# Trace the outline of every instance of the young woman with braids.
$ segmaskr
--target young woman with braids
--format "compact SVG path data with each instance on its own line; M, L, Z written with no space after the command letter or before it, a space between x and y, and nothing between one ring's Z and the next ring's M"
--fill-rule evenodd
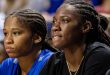
M109 67L110 67L110 39L105 33L103 29L100 25L99 15L98 14L95 10L93 6L85 2L76 0L78 1L72 0L70 1L66 0L61 7L57 10L53 19L52 35L52 39L53 45L54 46L57 48L62 49L62 51L55 54L54 54L43 69L41 73L41 75L44 75L43 72L47 75L104 75Z
M42 15L37 12L34 11L29 9L22 9L24 10L19 10L12 13L8 15L5 21L3 32L4 32L4 43L6 51L10 58L4 60L0 66L0 75L39 75L40 72L45 64L51 56L54 53L50 51L52 50L47 49L49 48L45 46L46 48L43 47L46 34L46 24L45 20Z

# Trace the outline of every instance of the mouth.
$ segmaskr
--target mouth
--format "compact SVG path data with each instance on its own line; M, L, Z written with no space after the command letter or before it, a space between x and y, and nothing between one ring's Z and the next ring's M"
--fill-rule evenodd
M14 48L10 47L6 47L6 52L9 53L13 52L14 50Z
M58 37L62 37L60 33L56 32L53 32L52 34L52 38Z
M54 39L62 37L61 36L56 35L52 37Z
M52 40L55 41L60 41L62 36L61 33L61 32L56 31L55 33L54 30L51 34L52 36Z
M58 35L54 35L53 37L52 35L52 40L54 41L58 41L59 40L60 41L62 36Z

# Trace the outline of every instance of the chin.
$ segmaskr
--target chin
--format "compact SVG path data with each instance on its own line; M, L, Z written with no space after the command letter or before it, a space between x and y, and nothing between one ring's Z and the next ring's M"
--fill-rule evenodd
M14 54L9 54L7 55L11 58L17 58L18 56Z
M54 47L58 49L61 49L61 43L60 45L58 44L53 44L53 48Z

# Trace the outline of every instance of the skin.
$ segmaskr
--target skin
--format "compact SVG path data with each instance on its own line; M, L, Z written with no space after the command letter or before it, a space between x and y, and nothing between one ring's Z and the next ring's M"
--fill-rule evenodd
M7 56L9 55L7 55L3 45L4 44L0 43L0 62L1 64L3 60L9 57Z
M32 34L30 30L25 24L21 24L16 17L11 16L9 17L8 18L5 23L3 31L4 31L4 35L5 35L4 39L4 43L6 51L9 56L10 57L14 58L18 58L19 64L21 68L22 74L23 75L27 75L28 72L35 60L40 52L40 47L36 45L41 41L41 37L37 35L35 36L33 35L32 37Z
M76 11L76 8L72 6L67 4L63 4L56 12L54 17L53 20L52 35L52 42L54 47L61 49L65 50L64 51L65 56L66 60L69 64L69 70L73 72L76 72L78 69L82 60L83 56L83 52L85 48L86 45L84 41L85 41L86 35L86 34L90 29L91 25L90 22L84 23L85 24L78 23L82 21L80 21L80 17L79 15Z
M81 34L80 27L78 25L77 18L78 20L78 16L77 13L74 17L73 14L74 11L70 9L74 8L70 6L69 5L66 9L65 7L66 7L64 4L63 6L59 8L54 17L53 20L52 35L52 40L54 43L53 44L54 46L59 48L63 47L63 48L67 46L67 47L71 45L72 44L77 43L79 42L76 40L82 39L78 37L82 35L79 34ZM72 33L75 35L71 35L71 31Z

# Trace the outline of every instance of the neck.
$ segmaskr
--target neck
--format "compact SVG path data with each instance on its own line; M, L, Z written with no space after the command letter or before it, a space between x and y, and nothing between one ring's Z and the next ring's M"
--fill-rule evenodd
M40 53L42 51L36 48L35 50L34 49L33 52L26 56L23 56L23 57L18 58L19 64L20 65L21 71L22 72L22 75L27 75L27 73L29 72L30 69L36 59ZM36 50L37 49L37 50Z
M64 49L65 57L67 61L68 65L70 71L75 72L78 70L82 61L84 49L85 49L85 45L84 44L80 44L82 45L73 46L70 48L66 48Z

